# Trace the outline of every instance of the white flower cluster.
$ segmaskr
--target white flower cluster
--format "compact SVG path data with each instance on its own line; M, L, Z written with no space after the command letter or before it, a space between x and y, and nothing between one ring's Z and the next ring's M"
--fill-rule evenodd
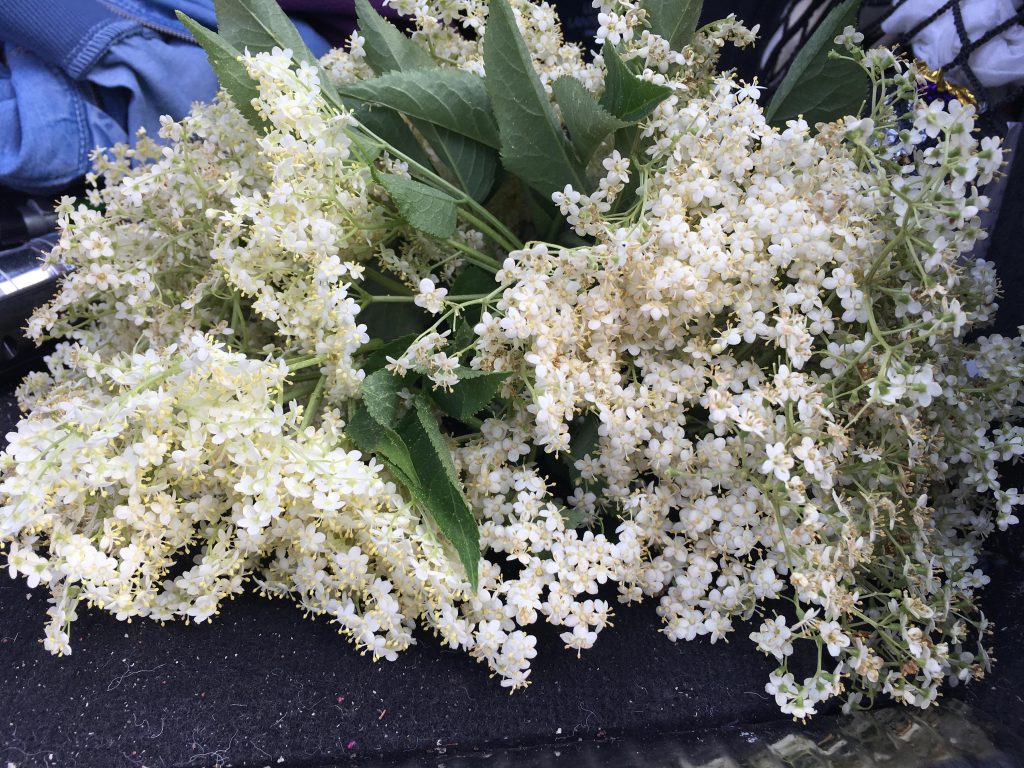
M528 389L510 393L510 410L461 451L474 504L485 510L485 542L523 565L508 592L534 596L531 608L573 631L562 636L571 648L587 647L607 623L608 611L589 608L601 582L615 581L621 603L655 596L671 639L723 638L738 620L769 613L751 639L783 664L767 686L785 712L804 718L819 702L851 689L850 703L882 692L922 708L933 701L943 679L979 676L987 664L983 619L964 609L987 578L975 568L981 539L1016 520L1017 490L1001 488L995 466L1021 455L1024 430L1006 424L1020 418L1024 348L1019 338L963 339L995 313L992 264L964 259L981 233L976 213L988 203L978 192L1003 162L997 140L975 138L970 107L917 104L906 118L891 113L893 101L876 103L875 117L823 128L816 136L799 120L780 131L767 125L753 88L722 75L700 96L670 96L646 125L652 148L641 165L640 203L618 207L602 191L620 186L627 170L616 152L608 157L599 191L589 196L569 188L553 196L570 225L596 242L576 249L537 243L510 255L497 279L509 287L479 322L476 367L525 372ZM890 56L871 52L864 61L879 83L914 101L914 80ZM818 672L799 684L786 668L798 638L819 646ZM539 464L522 464L527 448L564 458L571 486L544 483ZM564 531L563 521L620 520L612 535ZM787 597L795 623L763 604Z
M339 414L326 411L318 428L301 428L302 409L283 407L279 400L289 370L283 363L251 359L198 334L155 352L116 355L107 360L77 345L62 345L49 362L65 366L68 376L35 401L31 413L10 436L3 462L1 536L9 542L9 570L49 587L53 595L45 646L55 653L70 653L69 625L82 601L125 618L207 620L251 578L268 594L293 597L308 611L329 615L359 644L386 658L410 644L416 615L435 611L461 589L432 531L380 474L381 467L344 448Z
M979 192L1003 163L998 141L975 137L971 108L918 101L915 75L886 51L857 52L852 29L839 38L874 81L870 115L822 125L768 125L754 86L714 72L718 50L728 41L746 45L754 35L731 18L703 28L681 52L653 32L638 3L602 4L598 39L616 45L641 77L673 92L639 127L635 153L606 149L592 164L593 189L566 188L552 196L573 246L539 241L494 253L509 231L483 206L464 212L452 238L432 238L408 224L379 183L381 173L409 177L410 159L379 144L321 91L321 76L347 83L371 76L360 35L316 69L277 50L243 58L260 89L253 105L267 126L258 133L224 99L162 129L165 148L148 141L96 156L104 186L61 208L62 239L51 257L74 267L56 298L29 323L34 338L63 338L45 374L30 374L19 391L26 415L0 459L0 534L11 570L53 594L46 648L69 653L69 625L82 601L118 616L206 620L247 581L336 621L358 646L388 660L411 643L417 622L489 666L510 688L527 685L538 622L557 626L567 647L579 653L611 624L615 604L655 599L669 639L725 639L738 621L755 621L751 640L781 664L766 686L785 713L807 717L819 702L845 692L851 705L883 693L918 707L932 703L943 680L980 676L989 663L975 593L988 579L976 566L984 537L1015 522L1020 493L999 483L998 465L1023 454L1024 346L1020 338L965 338L994 317L997 285L991 263L970 259L986 198ZM397 393L399 414L426 391L458 401L461 385L491 371L507 374L496 394L443 437L479 527L481 558L475 591L415 490L372 450L354 451L360 394L369 362L410 384ZM487 4L478 0L394 0L414 21L413 42L439 62L482 74ZM604 63L563 42L552 6L523 1L512 6L543 86L569 74L597 95L604 81ZM393 306L419 312L417 331L399 348L392 328L376 339L367 310ZM787 663L801 647L818 648L817 671L797 682ZM517 200L505 221L514 228L527 218ZM389 423L373 439L396 440ZM495 273L482 287L472 270Z

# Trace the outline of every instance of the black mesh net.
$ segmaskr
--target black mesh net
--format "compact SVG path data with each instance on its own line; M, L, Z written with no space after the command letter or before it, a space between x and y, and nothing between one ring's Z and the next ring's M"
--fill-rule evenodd
M1024 105L1024 88L1020 83L987 88L972 67L972 59L978 50L1009 30L1024 25L1024 5L1013 15L980 31L976 29L969 33L964 21L964 4L970 0L948 0L894 39L885 35L882 24L909 0L861 0L861 27L868 45L882 41L891 44L896 43L909 55L913 55L913 41L932 25L952 23L959 43L955 54L946 61L925 61L926 66L948 77L950 83L967 89L975 101L980 113L993 119L998 111L1011 119L1016 119ZM771 12L777 15L773 31L762 37L764 46L758 66L763 84L771 90L779 84L800 48L821 21L841 1L788 0L773 7Z
M964 22L963 0L948 0L928 16L922 19L903 35L909 48L913 40L931 25L939 23L944 17L951 17L959 43L959 50L949 61L927 61L929 66L944 73L953 73L958 85L968 88L976 99L979 111L986 112L1017 102L1024 91L1020 84L995 88L986 87L972 68L971 60L978 50L999 36L1014 28L1024 24L1024 5L1013 15L1001 22L994 24L979 34L969 35ZM873 14L875 18L865 30L866 38L873 39L880 37L884 21L908 0L898 0L892 4L883 0L863 0L863 6L868 14L877 9L882 12Z
M1024 88L1018 85L987 88L971 66L972 56L983 46L1014 27L1024 25L1024 3L1014 16L970 35L964 22L964 6L973 0L948 0L895 39L885 34L882 26L889 17L909 0L861 0L860 28L867 44L885 43L898 46L909 56L913 56L913 40L935 24L949 24L951 18L959 43L958 52L947 61L926 61L927 66L950 76L949 81L966 89L974 99L987 124L1018 118L1024 102ZM746 79L756 77L770 94L780 83L801 48L822 21L843 0L728 0L724 2L705 1L700 23L706 23L733 12L750 26L760 24L759 42L754 48L739 50L728 47L723 51L722 65L734 68ZM553 0L562 15L564 30L568 39L592 48L597 12L588 0Z
M770 91L774 91L784 77L796 56L821 22L831 10L840 4L841 0L790 0L786 2L765 4L772 6L770 16L762 11L764 18L755 20L761 23L759 72L761 83Z

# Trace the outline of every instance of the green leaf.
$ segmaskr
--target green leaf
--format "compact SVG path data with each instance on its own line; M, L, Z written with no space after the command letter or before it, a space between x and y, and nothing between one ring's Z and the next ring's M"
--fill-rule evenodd
M456 295L479 294L488 294L498 286L494 273L473 265L469 265L461 269L451 284L451 294ZM479 315L481 308L478 304L465 308L463 317L474 311Z
M533 68L530 56L507 0L491 0L483 47L487 86L501 139L501 151L504 167L547 197L569 184L580 191L587 188L583 171L570 155L570 149L537 74Z
M580 416L575 419L570 427L570 448L568 455L564 455L563 459L567 465L569 474L574 482L580 481L581 472L575 468L575 462L583 458L597 447L599 437L600 419L594 414L589 413Z
M423 120L414 120L413 124L426 142L454 176L461 188L476 201L485 200L492 187L498 163L497 154L493 148L472 140L459 133ZM427 52L418 46L375 10L367 0L356 0L358 26L363 37L367 63L378 75L427 69L436 69L436 63ZM408 128L404 126L417 147L415 153L409 150L407 140L402 144L397 143L375 126L363 121L358 113L357 118L369 129L423 166L430 166L430 161ZM376 114L396 114L389 110L385 111L377 109Z
M445 166L450 169L460 187L476 201L481 202L487 198L493 186L498 166L498 154L496 150L449 129L422 121L413 121L417 129Z
M385 74L392 71L404 71L436 67L435 63L428 53L417 45L375 10L367 0L355 0L358 28L364 39L365 61L378 74Z
M647 116L664 100L673 93L671 88L642 79L633 74L612 45L606 42L602 53L606 67L605 90L600 104L615 116L629 123L639 122Z
M291 50L295 60L318 66L318 61L307 46L291 20L280 7L276 0L214 0L218 29L228 42L240 51L254 53L269 51L275 47ZM319 80L322 93L330 102L339 103L338 93L325 72L321 69Z
M404 388L404 383L386 370L379 370L366 377L362 383L361 390L361 399L370 415L380 424L386 426L396 423L399 419L400 402L399 391Z
M400 115L392 110L372 107L353 99L342 99L342 104L351 111L358 122L375 135L416 162L422 165L430 165L430 159L409 127Z
M368 335L372 338L378 338L388 342L404 337L410 334L418 335L427 329L432 323L431 316L415 304L409 302L397 304L373 303L363 309L359 314L359 321L366 325Z
M846 26L856 26L860 0L847 0L829 13L797 55L766 109L766 118L772 125L783 126L787 121L803 116L812 127L819 122L829 122L846 115L859 115L868 93L869 80L858 64L847 60L829 58L829 52L839 49L834 40Z
M495 173L498 168L498 155L494 149L457 132L423 120L414 120L413 124L444 166L452 172L459 184L473 200L484 201L495 182ZM366 0L355 0L355 12L370 68L380 76L393 72L411 72L415 70L436 70L436 63L425 50L412 41L385 18ZM408 126L403 126L418 147L415 153L410 151L408 139L403 135L401 144L391 140L396 130L387 135L375 126L363 121L358 113L356 119L393 146L424 167L432 164ZM396 114L390 111L375 110L376 114L394 115L401 120Z
M479 533L477 524L464 497L449 448L432 413L429 400L422 393L415 399L415 418L404 419L400 431L414 457L421 482L410 488L445 537L451 542L466 570L468 578L474 590L478 587L479 551Z
M600 420L596 414L588 413L577 417L571 430L570 447L570 452L574 460L581 459L597 447L599 436Z
M586 164L605 138L614 131L627 125L606 110L590 92L577 80L570 76L563 76L552 82L552 88L573 145L581 162Z
M391 174L378 174L377 179L395 203L401 216L412 226L429 235L441 239L446 239L454 234L457 223L457 204L455 199L443 192L420 182Z
M245 67L239 58L241 54L222 36L206 28L180 11L176 11L177 17L191 33L199 45L203 48L220 84L237 108L254 127L262 131L268 126L252 104L259 92L257 83L251 79Z
M365 453L373 453L385 459L392 465L398 468L411 483L419 483L416 465L404 440L394 429L376 420L365 403L359 403L356 407L351 419L345 425L345 433L356 447Z
M375 105L391 108L415 118L430 122L495 148L499 146L498 133L491 110L490 100L483 79L471 72L452 68L392 72L372 79L344 85L339 88L341 95Z
M275 0L214 0L218 29L225 39L238 50L253 53L269 51L275 46L291 50L296 61L316 64L316 60L294 25Z
M451 391L436 390L431 393L433 399L444 412L460 420L471 419L489 403L500 389L502 384L511 374L507 372L487 372L461 367L457 371L460 381Z
M360 356L365 355L361 366L364 371L371 373L378 371L386 366L388 357L395 359L401 356L418 337L418 334L409 334L385 342L381 337L374 337L366 344L361 347L358 352Z
M464 568L473 591L478 590L479 576L479 530L467 503L459 490L444 479L435 477L428 482L426 489L421 485L405 483L422 508L438 527L441 532L452 544L460 561Z
M703 0L642 0L639 6L646 11L650 30L668 41L673 50L680 51L690 42L699 22Z
M433 414L431 402L428 396L423 393L418 393L413 402L417 423L427 437L439 464L443 470L443 475L455 486L461 488L461 481L458 476L450 450L436 419Z
M344 431L360 450L379 454L401 470L404 475L418 482L418 477L414 462L403 439L391 426L399 421L400 401L399 392L404 386L403 382L385 370L379 370L364 378L361 390L361 399Z

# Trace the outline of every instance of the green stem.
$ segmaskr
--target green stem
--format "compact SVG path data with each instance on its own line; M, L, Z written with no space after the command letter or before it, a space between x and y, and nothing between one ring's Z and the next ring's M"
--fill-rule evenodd
M449 238L446 243L464 254L467 260L480 267L495 273L502 267L497 261L466 244L454 238Z
M395 296L373 295L367 299L367 303L407 303L415 301L415 296ZM446 296L444 302L459 303L477 300L488 297L492 294L467 294Z
M326 377L321 375L308 401L300 429L304 430L312 424L313 419L318 411Z
M313 393L321 377L315 379L310 379L299 382L285 389L282 399L283 402L299 401Z
M376 270L366 267L364 271L365 276L370 280L382 287L396 292L402 294L410 295L411 291L408 287L399 281L389 277Z
M874 315L873 306L870 295L866 295L865 308L867 312L869 327L872 333L887 352L891 352L894 348L885 340L885 335L880 328Z
M234 332L240 335L243 348L247 350L249 345L247 324L242 313L241 306L240 296L237 291L233 291L232 296L232 323Z
M505 250L509 252L522 249L524 244L488 213L488 218L498 225L500 229L495 228L491 223L478 217L466 210L460 208L459 215L468 223L489 237Z
M320 356L315 356L309 357L303 356L290 361L285 360L290 372L292 372L323 363L324 362L324 358Z

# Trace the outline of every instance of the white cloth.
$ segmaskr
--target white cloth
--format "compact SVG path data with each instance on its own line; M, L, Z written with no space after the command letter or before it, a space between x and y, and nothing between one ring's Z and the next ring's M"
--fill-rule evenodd
M983 86L994 87L1024 82L1024 26L1014 25L981 47L970 56L969 65ZM914 54L931 67L941 67L953 60L960 51L961 43L955 27L951 8L923 29L912 41ZM965 29L970 40L977 40L987 32L1016 14L1023 0L962 0L961 6ZM905 0L882 25L885 33L905 36L919 23L930 16L945 4L946 0ZM968 85L962 78L958 80L951 76L951 80L963 85Z

